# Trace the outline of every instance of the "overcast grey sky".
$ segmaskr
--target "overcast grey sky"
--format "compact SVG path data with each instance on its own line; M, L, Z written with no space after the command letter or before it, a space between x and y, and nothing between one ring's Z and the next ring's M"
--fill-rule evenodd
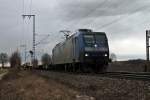
M63 34L59 34L59 30L65 29L69 30L74 31L79 28L90 28L96 31L102 31L106 32L109 41L110 51L115 53L120 58L125 56L131 58L144 58L145 54L145 30L150 28L150 9L149 4L150 6L150 0L31 0L24 0L0 0L0 52L8 52L9 54L18 48L22 51L22 48L18 47L22 44L26 43L28 47L28 50L31 49L32 43L32 20L26 19L23 21L21 16L24 12L24 14L29 14L31 13L36 15L36 33L41 34L50 34L50 37L45 41L49 44L42 44L37 47L39 52L46 52L50 53L55 44L62 40ZM37 36L37 41L43 38L41 35L41 37ZM24 8L23 5L23 1L24 1Z

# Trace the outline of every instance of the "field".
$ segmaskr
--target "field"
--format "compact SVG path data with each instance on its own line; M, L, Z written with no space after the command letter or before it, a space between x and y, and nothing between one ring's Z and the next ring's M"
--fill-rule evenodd
M136 80L132 80L113 78L104 77L88 75L86 74L76 74L57 72L51 71L31 70L25 70L9 69L9 70L8 74L4 76L2 80L0 80L0 100L149 100L150 98L150 86L149 82ZM120 62L116 64L121 64ZM115 64L114 62L113 65ZM129 63L128 66L130 65Z
M135 72L141 72L145 71L146 61L142 60L131 60L129 61L122 61L110 63L108 67L108 71L120 71ZM149 66L148 69L149 71Z

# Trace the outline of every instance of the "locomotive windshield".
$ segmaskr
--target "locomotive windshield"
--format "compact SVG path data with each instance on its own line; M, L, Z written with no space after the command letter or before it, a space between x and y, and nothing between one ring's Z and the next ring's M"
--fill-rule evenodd
M104 35L95 35L96 43L98 44L102 44L106 43L106 36Z
M102 46L106 45L107 41L106 43L106 36L104 35L97 34L95 35L87 34L85 35L84 36L85 46L88 47L93 47L96 43L98 46Z
M88 47L92 47L93 46L95 42L94 35L84 35L85 46L86 45Z

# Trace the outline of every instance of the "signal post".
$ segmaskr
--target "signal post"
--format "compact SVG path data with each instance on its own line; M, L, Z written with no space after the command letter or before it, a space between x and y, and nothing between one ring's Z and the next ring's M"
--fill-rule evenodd
M149 46L150 34L150 30L146 30L146 60L147 60L146 64L145 71L148 71L149 61L149 52L150 44Z

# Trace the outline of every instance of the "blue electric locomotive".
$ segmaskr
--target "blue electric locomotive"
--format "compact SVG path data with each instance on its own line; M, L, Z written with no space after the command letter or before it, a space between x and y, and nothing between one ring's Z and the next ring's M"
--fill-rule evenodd
M56 67L63 68L66 70L71 70L75 71L79 69L84 70L90 66L92 70L99 71L99 70L103 71L106 70L106 65L108 65L109 59L109 50L108 41L105 33L103 32L93 32L92 30L88 29L79 29L76 33L69 37L63 42L58 44L53 48L52 53L52 64Z

